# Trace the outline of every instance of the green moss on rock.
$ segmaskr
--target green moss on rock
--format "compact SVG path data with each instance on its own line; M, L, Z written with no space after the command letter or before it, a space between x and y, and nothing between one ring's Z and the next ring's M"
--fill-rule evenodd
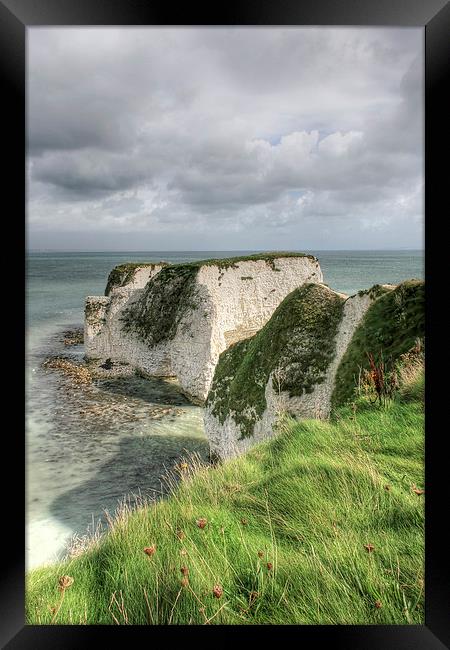
M307 284L295 290L286 297L263 328L253 337L236 343L222 353L215 371L212 386L206 402L212 408L212 412L222 424L230 414L241 429L241 438L253 435L254 424L262 415L266 407L265 388L272 372L280 370L275 389L289 392L290 396L300 395L312 392L314 385L323 382L327 368L334 355L336 334L342 317L344 301L342 297L326 287L318 284Z
M91 319L97 320L100 312L105 308L105 303L100 300L96 300L91 298L90 300L86 301L84 311L86 320L93 320ZM102 322L104 322L104 318L102 318Z
M382 291L369 308L354 334L337 370L335 385L332 397L332 408L343 404L353 398L360 369L369 369L368 353L372 353L377 359L381 351L387 370L391 369L401 355L405 353L413 347L417 339L424 337L425 315L425 286L422 280L409 280L400 284L392 290Z
M196 262L193 263L200 266L207 265L213 265L222 268L234 267L237 263L245 261L264 261L273 269L275 269L275 260L283 258L293 258L291 257L299 258L306 257L317 262L317 258L313 255L300 252L278 251L280 252L273 251L275 252L265 252L253 254L245 256L217 259L212 259Z
M142 262L140 263L124 263L113 268L108 277L105 293L106 296L109 296L112 290L117 287L121 287L126 285L133 280L135 272L139 268L151 267L152 269L156 266L167 266L167 263L163 262L154 263Z
M358 291L357 293L352 296L353 297L356 295L360 296L368 295L372 299L376 299L389 292L393 289L393 286L376 284L372 287L368 289Z
M125 311L121 317L124 331L134 333L143 341L152 346L156 345L161 342L173 339L177 331L179 323L188 311L197 307L195 283L199 267L193 263L184 265L172 265L164 268L148 282L142 296Z

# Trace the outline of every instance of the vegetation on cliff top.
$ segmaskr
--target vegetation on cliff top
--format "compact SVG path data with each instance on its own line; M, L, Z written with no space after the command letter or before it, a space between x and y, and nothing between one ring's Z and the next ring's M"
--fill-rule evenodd
M222 424L230 414L241 430L241 438L252 435L255 423L262 415L266 407L265 388L271 374L275 371L278 375L273 380L275 390L288 391L291 396L311 392L315 384L322 382L335 350L335 340L343 309L344 298L326 287L318 284L306 284L291 292L278 307L266 325L253 337L236 343L222 353L216 368L211 388L207 400L207 405L212 406L212 412Z
M213 258L192 263L190 263L199 267L202 266L217 266L222 269L232 267L236 267L239 262L252 261L264 261L274 270L276 270L275 263L275 259L290 258L301 258L306 257L313 261L317 261L317 259L314 255L301 252L296 252L276 251L274 252L267 252L257 253L245 256L241 256L219 259L221 258Z
M198 308L200 301L196 289L196 276L202 266L217 266L222 274L228 268L237 268L237 263L249 261L265 261L274 271L278 270L275 263L277 259L287 257L306 257L316 260L314 256L302 253L286 252L272 252L230 258L201 260L183 264L168 265L149 281L141 297L128 308L124 312L122 316L123 328L125 332L134 333L151 347L161 342L173 339L183 318L190 310Z
M375 299L387 293L393 289L395 285L385 285L375 284L371 288L358 291L357 294L353 294L352 297L356 295L361 296L368 295L370 298Z
M26 624L319 624L424 624L424 541L423 406L413 385L409 387L407 402L402 392L385 407L374 406L361 397L353 407L339 408L337 421L305 420L301 422L286 421L278 437L255 447L243 456L214 468L200 467L194 474L189 463L178 465L182 481L171 497L128 514L122 508L111 531L80 555L62 563L32 571L27 575Z
M425 317L425 283L420 280L407 280L391 290L382 293L370 306L361 322L355 331L338 368L332 398L332 407L339 406L354 397L360 373L370 368L369 353L378 359L382 356L386 369L392 371L400 356L412 348L418 339L424 339Z
M142 262L138 263L125 263L114 267L109 274L105 291L105 296L109 296L112 290L117 287L121 287L126 285L133 280L136 269L140 268L151 267L152 269L156 266L167 266L167 263L163 262L154 263Z

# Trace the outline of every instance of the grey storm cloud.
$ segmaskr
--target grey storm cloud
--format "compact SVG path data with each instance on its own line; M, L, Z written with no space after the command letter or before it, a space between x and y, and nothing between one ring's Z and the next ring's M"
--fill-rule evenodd
M354 223L349 235L348 248L364 245L369 230L379 230L387 245L418 247L422 246L423 194L423 33L422 29L365 28L32 28L28 30L27 132L29 197L28 220L31 243L42 244L47 233L64 248L75 228L84 235L89 247L100 248L103 233L117 232L122 246L142 232L165 248L194 247L199 230L227 248L251 248L252 235L258 226L268 247L277 247L277 234L293 234L302 243L302 233L308 233L304 246L317 247L311 224L315 219L318 229L326 222L330 248L343 219ZM191 225L192 237L185 238Z

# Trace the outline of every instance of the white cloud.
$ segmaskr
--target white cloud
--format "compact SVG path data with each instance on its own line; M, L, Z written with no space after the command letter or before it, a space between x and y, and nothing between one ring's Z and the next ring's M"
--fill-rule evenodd
M363 135L362 131L350 131L346 133L341 133L340 131L333 133L322 139L318 146L319 152L324 155L337 158L357 152L358 146L360 147L362 143Z

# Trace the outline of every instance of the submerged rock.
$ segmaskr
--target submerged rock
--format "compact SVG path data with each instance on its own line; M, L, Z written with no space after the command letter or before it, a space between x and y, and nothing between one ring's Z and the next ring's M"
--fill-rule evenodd
M81 345L84 341L84 331L82 327L79 327L64 331L62 334L62 340L64 345L67 346Z
M122 265L120 273L113 271L114 281L108 280L107 296L86 298L85 317L86 358L127 362L146 376L176 377L184 393L197 403L203 403L207 396L219 355L232 344L253 335L263 327L279 304L291 291L307 282L317 283L323 280L319 264L315 256L299 253L274 253L235 258L197 262L188 264L137 266L126 274Z
M76 386L92 384L92 377L87 367L79 363L77 363L67 358L56 356L58 357L50 357L45 360L42 365L45 368L55 369L61 371L70 378L72 384Z

